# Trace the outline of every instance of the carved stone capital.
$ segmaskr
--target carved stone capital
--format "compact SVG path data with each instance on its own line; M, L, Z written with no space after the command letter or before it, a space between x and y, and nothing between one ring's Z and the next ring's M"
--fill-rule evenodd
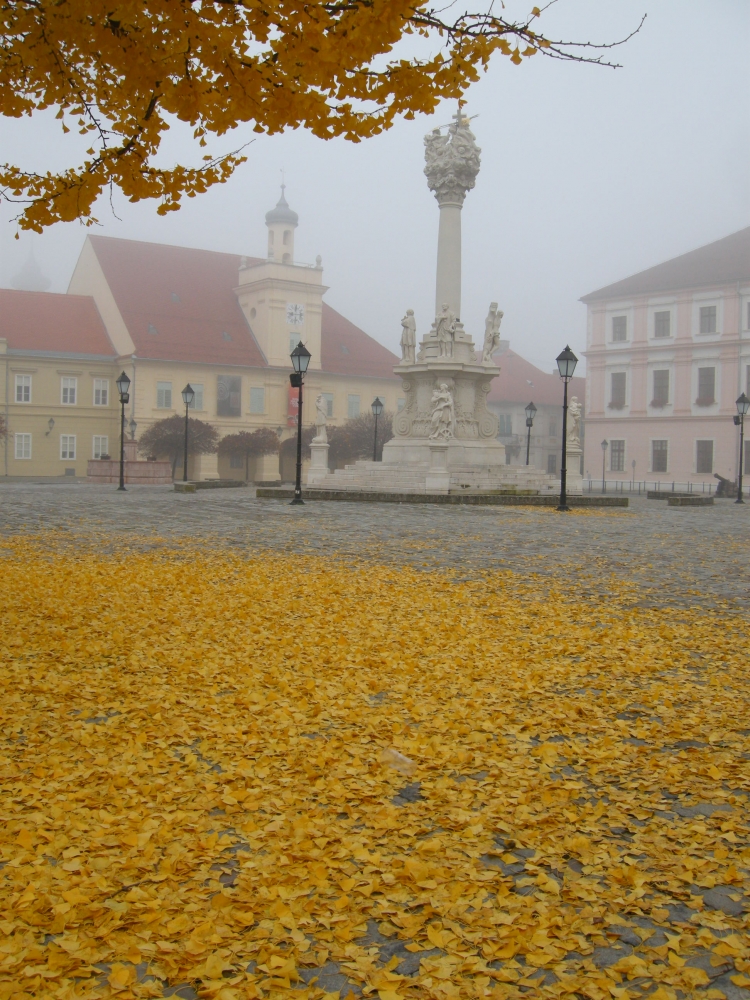
M477 145L473 134L466 123L462 121L460 125L452 125L446 134L442 134L439 130L435 130L424 138L426 165L424 171L428 181L428 186L434 193L439 204L451 202L462 204L467 192L475 186L475 180L480 168L480 149Z

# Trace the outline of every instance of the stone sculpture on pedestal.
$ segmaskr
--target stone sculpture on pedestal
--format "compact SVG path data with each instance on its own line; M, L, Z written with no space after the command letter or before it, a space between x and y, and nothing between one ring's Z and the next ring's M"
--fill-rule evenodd
M453 354L453 342L456 330L456 317L449 308L447 303L443 303L440 311L435 320L435 333L438 343L439 357L444 358L452 358Z
M316 434L313 440L316 443L327 443L327 431L326 427L327 421L327 404L321 393L316 398L315 404L316 408L315 424L316 430Z
M408 364L415 364L416 336L416 322L414 318L414 313L412 309L407 309L406 314L401 321L402 331L401 341L402 355L402 362Z
M448 440L454 437L456 425L453 397L446 382L442 384L433 391L431 400L432 404L432 410L429 436L431 440Z
M485 333L483 347L482 364L492 364L492 356L499 347L500 343L500 326L504 315L503 311L498 309L498 303L491 303L489 312L485 322Z
M575 449L580 450L581 444L580 438L581 430L581 416L582 408L577 396L573 396L568 407L568 424L567 435L568 439L567 444L568 450Z

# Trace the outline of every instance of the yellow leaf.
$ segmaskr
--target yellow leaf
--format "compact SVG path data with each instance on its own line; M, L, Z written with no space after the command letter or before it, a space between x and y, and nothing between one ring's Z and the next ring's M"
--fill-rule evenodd
M208 977L212 979L219 979L221 976L226 966L223 959L218 953L215 953L208 957L205 962L205 972Z
M30 831L24 828L18 834L16 838L16 843L25 848L28 849L32 847L34 839Z
M132 966L126 966L120 963L113 963L107 982L116 990L124 989L132 984L136 979L136 969Z

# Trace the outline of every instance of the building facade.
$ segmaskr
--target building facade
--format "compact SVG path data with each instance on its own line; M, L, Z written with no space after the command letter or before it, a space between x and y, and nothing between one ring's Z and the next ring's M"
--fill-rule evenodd
M298 220L283 196L266 218L268 254L259 258L94 236L86 238L66 295L0 289L0 404L7 423L2 472L8 476L85 476L88 459L119 452L119 407L114 381L122 369L132 381L125 419L138 437L158 420L184 411L180 392L189 381L196 393L192 415L216 426L221 436L262 427L274 428L282 440L296 432L297 392L289 388L290 352L301 339L313 354L304 388L303 422L313 424L316 395L323 394L332 426L367 410L377 395L393 413L400 407L400 381L392 374L397 357L322 301L325 287L320 259L313 265L294 263L294 233ZM191 460L190 475L196 478L244 478L245 463L208 454ZM255 462L254 477L265 482L291 477L273 454Z
M594 479L601 479L603 463L607 479L705 484L714 481L715 473L733 481L738 474L739 436L734 422L736 398L750 387L750 232L749 228L582 297L588 308L586 402L587 439L584 454L585 471ZM746 444L745 466L750 459L750 448Z

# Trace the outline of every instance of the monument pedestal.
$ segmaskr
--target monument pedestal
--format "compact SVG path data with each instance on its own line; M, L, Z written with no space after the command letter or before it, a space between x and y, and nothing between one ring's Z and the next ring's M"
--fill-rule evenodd
M578 446L569 446L566 450L566 463L567 467L566 484L567 493L573 495L580 495L583 491L582 485L583 481L581 470L582 449Z
M323 483L329 475L328 460L329 444L326 442L316 442L314 439L310 446L311 455L309 468L306 481L308 485L314 485Z
M429 445L430 465L425 480L426 492L449 494L450 486L450 474L448 470L448 444L438 444L434 443Z

